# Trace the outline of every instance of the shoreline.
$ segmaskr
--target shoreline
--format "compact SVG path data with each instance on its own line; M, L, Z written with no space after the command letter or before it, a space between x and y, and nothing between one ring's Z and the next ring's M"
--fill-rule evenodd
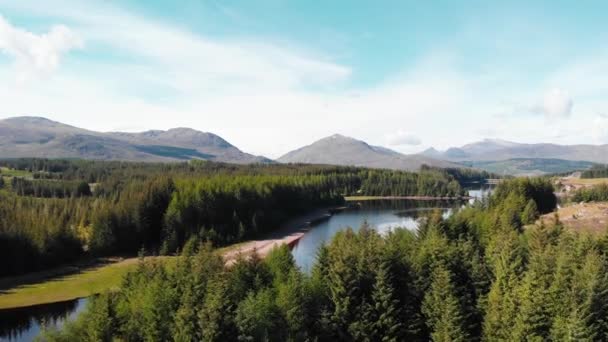
M423 201L444 200L468 200L473 199L476 197L468 196L348 196L344 198L346 202L364 201L377 200L419 200Z
M16 309L57 303L89 297L119 285L123 275L136 267L139 257L135 256L123 256L121 257L107 257L82 261L73 263L47 270L0 278L0 311ZM239 254L245 257L251 255L255 250L262 259L276 246L286 244L291 248L310 230L312 225L323 220L329 219L333 214L345 210L349 207L342 205L316 209L291 219L280 226L276 231L268 233L264 238L246 241L222 248L217 249L228 266L232 265L236 260ZM161 259L172 260L174 256L146 256L145 260ZM58 289L67 287L75 287L69 294L63 293Z
M286 244L291 248L311 229L314 224L328 219L335 214L345 210L350 206L333 206L314 210L308 213L292 219L281 225L279 229L269 234L266 238L253 240L239 244L238 246L223 253L223 257L227 266L234 264L239 256L246 257L256 252L259 257L264 258L273 248Z
M105 257L103 263L99 264L99 260L94 261L90 260L82 263L77 267L73 264L49 270L0 279L0 298L6 302L0 301L0 310L7 310L39 305L50 304L87 297L101 292L99 288L92 289L98 286L85 286L86 290L75 291L71 295L51 296L53 298L43 299L38 296L42 293L30 294L37 298L7 305L6 301L12 301L6 297L22 291L29 292L28 290L49 283L54 284L72 281L87 283L93 279L83 279L106 268L121 269L120 273L126 273L130 267L134 267L139 257ZM444 200L467 200L473 198L468 196L452 197L412 196L353 196L345 198L345 205L331 206L313 210L289 220L281 225L277 230L268 233L265 237L238 243L217 249L227 266L234 264L239 256L248 257L255 252L262 258L266 257L273 248L286 244L292 249L315 224L331 218L335 214L356 207L356 202L361 201L384 200L419 200L423 201ZM118 279L110 287L115 286L119 283ZM173 258L165 256L160 258L168 259ZM149 256L145 258L159 258Z

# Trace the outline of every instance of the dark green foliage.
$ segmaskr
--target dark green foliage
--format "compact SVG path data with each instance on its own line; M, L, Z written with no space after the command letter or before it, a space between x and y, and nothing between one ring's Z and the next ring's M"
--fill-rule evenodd
M586 170L581 173L581 178L604 178L608 177L608 167L603 165L596 165L590 169Z
M582 188L578 190L572 195L571 200L575 202L581 202L608 201L608 184L603 183L587 188Z
M507 199L508 196L514 196L523 199L523 206L517 211L522 212L529 199L535 200L534 201L540 214L544 214L553 211L558 203L554 193L554 188L550 181L551 180L540 178L517 178L502 183L496 188L492 197L492 204L496 206L500 204Z
M0 275L16 274L45 268L73 260L84 255L134 254L142 247L154 254L169 254L177 252L192 236L201 241L210 241L216 246L229 244L270 232L280 227L287 219L315 208L342 204L344 195L354 194L369 195L422 195L453 196L461 193L461 187L450 174L437 170L428 170L418 173L345 167L302 165L236 165L199 161L169 164L35 159L0 160L0 165L15 171L32 173L34 180L13 176L9 189L0 193L0 258L15 261L0 269Z
M91 191L87 182L81 181L69 181L47 180L27 180L23 178L13 177L11 183L11 190L20 196L28 196L48 198L57 198L76 197L91 196Z
M351 229L340 231L329 244L319 249L318 258L310 274L303 273L296 267L287 247L274 248L264 261L257 256L243 257L228 268L208 245L197 245L197 238L190 238L176 264L146 261L124 279L121 291L99 297L80 319L58 332L47 333L49 341L97 340L253 341L604 341L608 336L608 237L597 239L568 232L560 226L521 226L534 216L538 197L545 185L532 181L512 180L503 184L488 206L479 205L463 209L447 220L436 212L423 219L418 233L399 229L382 236L366 224L356 233Z
M440 264L434 270L431 277L431 286L425 295L421 310L426 318L427 325L430 331L432 341L468 341L461 305L455 291L450 272Z

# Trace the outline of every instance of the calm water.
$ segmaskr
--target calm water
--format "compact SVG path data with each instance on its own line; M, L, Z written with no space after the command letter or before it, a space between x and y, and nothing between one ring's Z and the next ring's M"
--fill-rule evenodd
M317 250L322 243L330 240L338 231L351 227L357 231L365 220L373 227L383 234L393 228L398 227L415 230L418 225L418 218L431 210L440 209L446 217L450 215L454 209L462 206L463 202L433 201L383 200L377 201L362 201L359 208L346 210L335 214L326 220L315 224L311 230L302 238L294 248L292 252L297 263L304 271L308 272L314 262ZM0 310L0 342L11 341L32 341L40 332L43 326L60 327L68 320L73 320L85 308L87 299L85 298L66 302L36 306L25 308L6 310ZM469 191L470 196L481 198L487 196L489 192L487 189L474 189Z
M33 341L35 337L39 335L43 326L60 328L68 320L74 319L85 308L87 299L83 298L59 303L40 305L30 307L6 310L0 310L0 341Z
M326 220L312 226L311 230L294 246L292 252L297 264L303 271L308 272L315 260L317 250L322 243L330 241L336 233L349 227L358 230L365 221L379 232L384 233L394 228L399 227L414 230L418 228L418 218L432 210L438 209L442 211L444 216L449 216L455 208L462 206L464 202L430 201L388 200L375 200L373 201L363 201L359 203L360 207L355 209L349 209L335 214Z

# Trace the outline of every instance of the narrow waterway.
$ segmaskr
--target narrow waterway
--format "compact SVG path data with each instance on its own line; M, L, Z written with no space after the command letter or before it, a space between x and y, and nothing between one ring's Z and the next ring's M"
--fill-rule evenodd
M433 201L392 200L374 200L370 201L361 201L354 207L335 214L324 221L316 223L298 242L294 247L292 251L296 263L303 271L308 272L315 261L318 248L325 242L329 242L336 233L349 227L356 231L366 222L373 228L382 234L394 228L399 227L413 230L417 229L420 217L431 210L441 210L445 217L449 216L455 209L463 205L464 202Z
M324 220L315 223L311 228L298 242L292 250L296 263L303 271L308 272L315 261L317 250L321 244L330 240L336 233L349 227L357 231L365 221L382 234L396 227L414 230L418 228L418 218L432 210L441 210L446 218L456 209L463 206L466 202L460 201L385 200L360 201L355 207L337 213ZM0 342L32 341L41 331L44 326L61 328L65 322L76 318L86 306L87 299L84 298L65 302L14 309L0 310ZM471 201L485 197L490 193L488 189L475 188L469 191L469 196L476 198Z

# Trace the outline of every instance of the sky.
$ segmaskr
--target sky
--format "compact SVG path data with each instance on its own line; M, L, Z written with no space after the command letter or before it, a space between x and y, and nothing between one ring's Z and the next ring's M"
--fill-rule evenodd
M589 144L608 144L608 2L600 1L522 1L374 1L196 0L166 1L0 0L0 118L27 115L42 116L75 126L102 131L138 131L187 127L218 134L244 151L274 158L336 132L405 153L415 153L430 147L442 149L488 138L530 143Z

